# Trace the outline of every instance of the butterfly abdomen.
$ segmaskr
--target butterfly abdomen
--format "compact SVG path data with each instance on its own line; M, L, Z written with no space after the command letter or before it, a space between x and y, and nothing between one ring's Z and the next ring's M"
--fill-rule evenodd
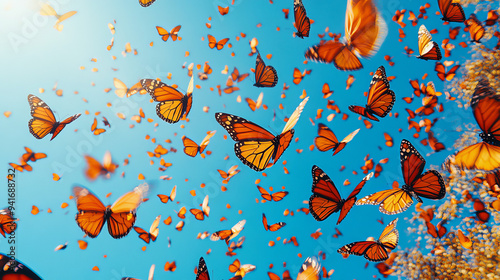
M480 132L480 137L482 138L485 143L493 145L500 146L500 141L497 140L494 135L490 133L486 133L482 132L481 134Z

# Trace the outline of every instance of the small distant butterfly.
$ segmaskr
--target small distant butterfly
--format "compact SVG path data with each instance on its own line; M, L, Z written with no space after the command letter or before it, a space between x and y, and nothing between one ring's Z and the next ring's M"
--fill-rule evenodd
M423 24L419 27L418 36L418 45L420 54L417 58L428 60L441 60L442 56L439 46L436 42L432 41L432 37L430 33Z
M139 238L149 244L151 240L152 241L155 241L159 233L159 228L158 230L159 223L161 219L161 215L158 215L153 222L149 230L149 232L147 232L143 229L139 227L134 227L134 230L139 234Z
M179 25L175 27L169 32L165 29L159 26L156 26L157 31L160 36L162 36L162 40L165 41L166 41L170 38L174 41L176 41L178 38L178 32L180 31L181 27L181 25Z
M210 240L215 241L221 240L225 240L226 244L228 245L230 240L236 237L243 229L246 222L246 220L241 220L230 229L226 230L220 230L215 232L210 236Z
M209 42L209 46L212 50L215 46L217 50L221 50L229 40L229 38L225 38L221 40L217 41L212 35L208 34L207 37Z
M278 77L277 72L273 66L266 66L266 65L263 61L259 52L257 51L256 65L255 72L255 82L254 86L259 87L275 87L278 81Z

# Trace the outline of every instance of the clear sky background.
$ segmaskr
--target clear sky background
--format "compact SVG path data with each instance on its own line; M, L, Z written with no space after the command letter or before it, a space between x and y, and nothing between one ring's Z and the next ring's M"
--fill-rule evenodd
M399 42L398 25L391 19L396 10L405 8L417 13L422 1L379 1L378 6L388 25L388 36L377 54L370 59L361 59L364 69L354 72L341 72L331 65L304 62L304 51L321 40L317 36L328 26L331 32L344 34L346 1L303 1L308 15L314 22L309 39L293 38L293 1L260 1L236 0L234 5L222 0L158 1L147 8L140 7L136 0L91 1L59 0L50 2L59 14L75 10L77 14L63 23L64 29L60 32L53 28L56 18L39 15L41 2L1 0L0 5L0 60L3 69L0 112L12 111L10 118L0 116L2 160L6 173L9 162L16 162L26 146L37 152L47 153L48 157L32 164L33 172L17 173L16 216L19 220L16 256L45 279L117 279L128 276L146 279L150 264L156 264L156 279L194 279L193 271L201 255L205 258L212 279L229 279L232 275L227 268L235 258L258 267L244 279L267 279L268 270L281 275L284 261L294 278L306 257L325 252L327 257L320 264L335 271L332 277L336 279L368 279L379 274L372 263L365 269L365 258L354 256L344 259L335 251L347 243L364 240L369 236L378 237L387 223L398 217L399 250L413 245L415 238L407 229L412 226L406 221L415 207L397 216L382 215L375 206L354 207L338 229L344 234L339 239L332 238L338 213L323 222L316 222L312 216L297 211L311 195L311 166L318 165L330 176L344 197L348 196L354 186L365 176L360 169L367 154L377 162L384 158L390 158L381 175L366 184L359 197L390 187L395 179L402 185L399 157L399 145L402 139L409 139L427 160L426 170L432 165L439 166L452 151L452 145L460 135L455 129L465 123L473 123L472 114L441 97L445 110L428 118L440 118L433 131L447 149L437 153L418 142L427 136L423 132L417 140L408 129L405 108L416 109L421 105L419 97L410 106L401 98L413 96L409 81L430 74L425 81L433 80L438 91L444 91L445 84L438 79L434 71L434 62L419 60L404 54L404 45L418 52L417 33L421 23L439 32L433 36L438 45L448 34L449 26L443 26L435 0L427 11L428 19L413 27L405 14L406 38ZM142 251L144 244L133 230L121 240L112 239L105 229L96 239L85 238L74 220L77 205L69 199L73 185L89 187L107 206L142 182L137 178L141 172L151 187L148 201L138 208L136 225L148 230L156 215L173 216L170 227L161 222L159 238ZM276 165L264 171L266 176L243 165L234 154L232 139L222 139L228 133L215 121L214 112L231 113L255 122L275 134L282 131L285 116L289 116L300 102L303 89L311 97L295 129L298 142L293 141ZM113 78L119 78L129 87L143 78L160 78L168 84L176 84L185 92L190 78L182 65L203 64L207 60L214 71L205 82L195 77L195 84L202 87L193 92L193 107L188 121L170 125L158 118L148 95L119 98L114 93ZM368 130L360 119L346 108L350 105L365 105L371 74L382 64L388 75L397 77L390 84L397 97L392 113L399 113L399 117L388 116ZM220 73L226 65L248 74L255 65L255 56L249 56L249 40L255 37L259 42L258 47L262 55L273 54L264 62L277 68L279 82L275 88L261 89L252 86L255 80L252 74L237 86L241 89L229 95L218 96L216 85L224 86L228 76ZM66 127L53 141L35 139L26 127L30 118L27 94L36 94L50 106L60 120L77 113L83 113L80 118ZM319 121L327 124L340 139L360 127L360 132L346 148L334 157L328 152L310 151ZM227 257L225 242L195 239L199 232L229 229L242 218L248 221L240 235L247 239L235 257ZM105 151L110 151L114 161L120 166L110 179L87 180L83 173L86 165L83 155L88 154L101 161ZM218 130L206 149L212 151L211 156L191 158L184 154L181 138L184 134L199 144L208 130ZM207 219L198 222L187 212L183 231L174 230L179 219L175 213L183 206L196 209L208 193L211 212ZM260 194L255 186L255 179L261 179L261 186L278 190L283 186L291 193L281 202L255 203ZM158 171L158 158L152 166L147 151L153 151L157 144L178 149L176 153L168 153L163 159L174 164L164 172ZM326 119L330 112L320 90L326 81L335 92L330 98L349 118L344 121L339 113L330 123ZM111 128L99 136L92 135L90 128L96 112L110 120ZM156 30L157 24L168 30L179 24L181 41L162 41ZM221 192L222 181L216 169L227 170L236 163L241 171L227 183L228 192ZM227 45L220 51L208 48L207 33L218 39L230 38L231 48ZM269 108L251 111L244 100L247 96L255 100L264 91L264 102ZM286 222L287 226L276 232L264 231L261 218L265 212L269 222ZM174 185L178 186L176 203L162 204L155 194L169 194ZM294 68L313 70L299 85L294 85L292 75ZM462 61L468 58L467 50L460 47L457 42L449 60ZM139 113L139 107L154 122L137 124L129 118ZM112 51L105 50L112 37L107 23L113 23L116 29ZM167 261L178 263L176 272L164 272L163 267ZM138 53L121 55L127 41ZM390 148L385 145L384 132L392 136L395 145ZM348 74L353 74L356 80L349 90L345 90ZM220 16L217 5L230 6L228 15ZM88 247L85 251L78 248L77 240L87 240ZM299 247L281 241L297 236ZM0 252L7 252L8 243L0 238ZM6 189L0 193L0 206L6 205ZM65 242L69 244L65 250L55 252L54 247ZM391 55L396 66L390 67L383 55ZM64 92L61 98L52 89L55 83ZM319 228L323 234L316 240L309 236ZM281 98L283 83L290 85L285 98ZM458 41L469 41L469 35L461 31ZM315 119L317 109L325 109L322 119ZM33 204L42 211L37 215L30 214ZM294 216L283 216L285 209L296 212ZM289 19L284 19L283 8L290 9ZM53 172L63 177L57 182L52 179ZM156 138L156 144L144 139L147 135ZM118 112L126 114L126 121L116 117ZM130 155L130 165L124 166L122 161ZM168 182L158 178L163 175L172 176ZM283 174L283 160L290 174ZM468 16L475 8L469 7L464 10ZM342 186L346 178L351 182L351 186ZM274 247L267 246L270 240L277 241ZM247 38L235 39L242 31ZM425 200L423 205L431 205L437 202ZM236 100L238 94L244 99L240 104ZM62 202L68 203L69 207L61 209ZM209 113L203 111L203 106L209 106ZM384 226L377 222L383 216ZM194 198L189 190L197 190ZM91 271L97 265L101 271Z

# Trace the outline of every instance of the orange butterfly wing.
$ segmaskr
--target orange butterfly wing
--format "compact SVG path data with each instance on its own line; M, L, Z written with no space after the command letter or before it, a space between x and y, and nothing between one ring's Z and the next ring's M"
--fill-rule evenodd
M197 155L200 150L200 148L197 143L196 143L192 140L191 139L184 136L182 137L184 148L184 150L185 154L189 156L194 157Z
M270 66L266 66L261 57L259 52L258 51L256 60L255 77L255 82L254 86L259 87L275 87L278 81L278 77L277 72L274 67Z
M4 254L0 253L0 266L1 270L2 280L43 280L27 266L16 259L11 259L11 257Z
M149 244L150 242L151 237L149 233L143 229L139 227L133 227L135 231L139 234L139 238L143 240L144 241Z
M418 58L426 60L441 60L442 57L441 52L439 46L436 42L432 41L432 37L430 33L426 28L424 25L421 25L418 32L418 41L419 51L420 55L416 57Z
M192 104L192 94L190 93L184 95L176 89L165 84L165 83L152 79L143 79L141 82L142 86L149 92L154 101L159 102L156 107L156 113L161 119L169 123L177 123L181 118L185 118L189 114Z
M210 280L210 278L208 272L207 266L203 257L200 257L196 276L196 280Z
M306 16L306 11L303 5L302 0L294 0L294 9L295 27L297 28L297 32L294 33L296 36L301 38L305 37L309 37L310 27L310 19Z
M322 221L329 217L333 213L340 211L344 202L343 201L338 191L333 182L325 172L318 167L314 165L312 168L313 183L312 190L313 194L311 196L309 200L309 209L313 217L318 221Z
M0 234L2 234L5 238L6 234L11 234L17 227L15 220L12 216L12 215L11 211L7 208L6 209L0 210Z
M468 27L472 42L480 42L485 33L485 29L482 24L477 18L475 14L471 14L469 18L465 22L466 26Z
M80 187L74 187L73 192L76 199L78 213L77 213L75 218L79 227L86 233L89 237L94 238L98 236L106 220L105 215L107 209L98 198L87 189Z
M438 0L438 5L442 15L444 16L441 18L443 21L456 22L464 22L465 20L465 14L462 7L459 3L453 3L453 0Z

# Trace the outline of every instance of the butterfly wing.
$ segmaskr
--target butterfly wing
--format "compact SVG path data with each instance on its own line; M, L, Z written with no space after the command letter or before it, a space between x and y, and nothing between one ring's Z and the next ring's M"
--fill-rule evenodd
M76 200L78 213L77 213L75 218L79 226L89 237L94 238L98 236L105 222L105 214L106 208L98 198L92 193L88 189L81 187L74 187L73 190L74 196Z
M397 218L389 223L381 234L378 241L381 244L386 248L390 250L392 250L396 248L398 242L399 236L399 234L396 228L396 224L398 220L398 218Z
M351 105L348 107L350 111L351 111L358 114L375 121L379 121L379 119L372 114L368 108L359 106Z
M257 186L258 189L261 194L261 197L268 201L271 201L272 197L269 193L268 191L263 188L259 186Z
M139 227L133 227L135 231L139 234L139 238L143 240L144 241L149 244L150 242L150 234L143 229Z
M469 146L463 149L457 153L451 158L451 162L459 168L463 170L464 169L474 169L488 171L494 171L500 169L500 147L498 146L489 144L485 142L481 142L476 144Z
M446 195L446 189L443 178L441 177L440 173L434 170L429 170L416 179L413 184L412 187L413 190L418 196L430 199L435 199L433 200L441 199Z
M471 14L469 18L465 22L466 26L469 28L469 32L471 36L471 41L474 42L479 42L482 37L483 37L485 33L485 29L482 24L477 18L475 14Z
M188 113L188 107L190 111L191 106L190 105L192 101L190 96L186 96L174 88L167 85L159 81L151 79L142 79L141 82L142 86L149 92L154 101L161 102L156 105L156 112L159 117L163 120L169 123L175 123L179 121L183 115L183 114Z
M67 118L61 122L57 124L53 130L53 135L51 139L51 140L55 138L62 130L66 125L72 122L81 116L81 114L77 114Z
M228 42L229 38L224 38L226 39L223 39L217 42L216 45L217 50L221 50L225 45Z
M370 87L368 95L367 106L370 112L380 117L385 117L391 110L395 102L395 96L394 92L390 88L389 82L387 79L384 66L380 66L375 73L370 84Z
M424 25L421 25L418 32L418 41L419 51L420 55L416 57L418 58L426 60L441 60L442 57L440 49L437 43L433 41L432 42L432 37L430 33L426 28Z
M295 35L301 38L305 37L309 37L310 27L310 21L306 14L306 11L303 5L302 0L294 0L294 9L295 27L297 28L297 32L295 32Z
M42 278L40 277L27 266L18 260L4 254L0 253L0 266L1 270L2 280L42 280Z
M143 7L147 7L149 6L157 0L139 0L139 4Z
M133 226L135 222L136 218L136 210L142 202L144 196L146 191L147 191L147 187L140 186L125 194L118 199L110 208L111 213L108 222L108 230L110 234L113 238L118 239L123 237L127 235Z
M409 186L413 186L416 179L420 177L425 166L426 161L408 140L403 139L400 146L400 158L403 176L405 184Z
M6 233L7 234L11 234L17 227L15 220L12 216L12 215L11 211L7 208L6 209L0 210L0 234L2 234L4 238Z
M379 205L379 211L385 214L390 215L401 213L408 209L412 205L413 201L412 196L408 193L402 189L396 188L398 189L392 189L380 191L375 193L371 195L366 196L356 201L355 205Z
M216 46L217 42L215 38L216 37L211 36L213 35L208 34L207 36L209 43L209 47L212 49Z
M316 258L317 257L308 257L304 262L301 267L297 276L296 280L318 280L319 278L319 273L321 266ZM285 278L282 279L285 280Z
M312 168L313 183L312 190L313 194L311 196L309 200L309 208L311 213L316 220L322 221L329 217L332 213L337 212L342 208L343 202L341 197L338 191L333 182L325 172L318 167L314 165Z
M484 141L490 144L500 146L500 98L490 86L488 80L484 78L482 78L477 85L473 94L470 104L475 118L483 133L481 134Z
M262 59L260 55L260 53L257 53L255 73L255 82L254 86L259 87L275 87L278 81L278 77L277 72L274 67L270 66L266 66Z
M210 280L210 279L208 271L207 266L203 257L200 257L198 268L196 276L196 280Z
M181 25L179 25L175 27L170 31L170 35L173 41L176 41L178 37L178 33L180 30L181 29Z
M200 150L200 148L197 143L196 143L192 140L189 138L184 136L182 139L184 147L184 151L186 155L193 157L195 157L198 153Z
M360 242L355 242L345 245L337 250L338 253L345 254L351 254L359 256L364 256L367 260L374 261L381 261L385 259L379 260L380 257L387 259L388 257L387 252L383 246L374 241L358 241Z
M278 202L276 201L281 201L287 194L288 196L288 192L286 191L282 191L274 193L270 196L272 196L272 200Z
M453 0L438 0L438 5L442 15L443 15L442 20L452 22L464 22L465 20L465 14L462 7L459 3L453 3Z
M325 125L319 122L318 127L318 136L314 138L315 145L318 149L318 150L323 152L327 151L331 149L335 152L334 155L338 152L336 150L339 146L339 142L336 137L332 130L331 130Z
M371 173L364 177L362 181L358 184L348 197L343 204L341 208L339 217L336 225L340 224L354 205L357 199L356 197L359 193L367 181L371 179L373 176L373 172L371 172Z
M157 31L160 36L162 36L162 40L165 41L167 41L170 36L170 33L165 29L159 26L156 26Z

